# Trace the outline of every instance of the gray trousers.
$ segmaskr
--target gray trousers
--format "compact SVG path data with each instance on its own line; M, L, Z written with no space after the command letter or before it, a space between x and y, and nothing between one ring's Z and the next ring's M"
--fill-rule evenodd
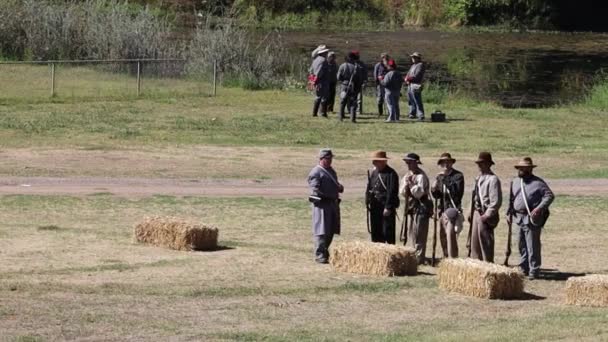
M400 95L401 94L397 93L386 92L385 96L388 110L388 120L393 120L398 121L400 118L400 114L399 99Z
M494 246L495 242L494 235L494 227L481 221L479 212L475 211L473 219L473 227L471 235L471 258L493 263L494 261Z
M530 274L539 275L541 264L541 242L540 240L542 228L540 227L536 227L532 228L527 225L519 226L519 249L521 257L519 267L525 272Z
M316 235L313 237L314 243L314 248L315 260L320 261L328 261L329 257L329 248L332 242L334 235L333 233L329 234L321 235Z
M428 235L429 217L426 215L420 215L416 214L414 215L410 215L411 226L408 230L408 239L411 243L416 252L416 257L419 264L422 264L425 260L426 247L427 243Z
M419 118L425 118L423 103L422 102L421 90L415 90L409 85L407 95L408 93L409 112L409 116L411 117L415 116Z
M440 215L440 227L441 225L440 234L440 238L443 254L445 258L458 258L459 250L458 251L457 235L455 231L454 224L447 218L443 215Z

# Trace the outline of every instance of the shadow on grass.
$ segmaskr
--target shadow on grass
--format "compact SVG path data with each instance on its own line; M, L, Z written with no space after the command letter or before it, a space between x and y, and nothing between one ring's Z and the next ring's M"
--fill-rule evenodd
M567 280L571 277L579 277L584 276L587 274L585 273L580 273L560 272L559 270L555 269L541 269L539 280L560 281L565 281Z
M193 252L202 253L217 252L219 251L232 250L236 249L236 247L224 246L217 246L216 248L210 249L204 249L206 250L198 249L194 249Z

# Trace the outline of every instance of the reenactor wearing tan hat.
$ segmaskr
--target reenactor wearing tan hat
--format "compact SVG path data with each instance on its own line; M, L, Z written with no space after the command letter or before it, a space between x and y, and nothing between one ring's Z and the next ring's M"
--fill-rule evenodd
M310 70L310 81L314 89L315 97L313 104L312 115L315 118L320 110L322 116L327 118L327 102L329 95L329 89L330 77L328 73L328 66L327 58L329 50L326 46L322 45L312 52L313 60Z
M541 231L549 216L549 207L554 199L554 194L544 180L534 175L532 170L536 167L531 158L525 157L519 163L514 166L518 171L518 176L512 180L510 188L509 205L507 212L507 221L510 225L513 222L517 224L519 228L519 249L521 257L519 265L520 270L531 279L535 279L539 277L541 264Z
M417 118L422 121L425 117L424 109L422 99L422 86L425 70L425 66L422 60L421 53L415 52L410 55L412 61L412 65L405 77L405 81L408 87L407 91L409 107L409 118L412 119Z
M344 191L344 187L339 183L336 171L332 168L333 154L330 149L321 149L319 155L319 163L310 172L308 176L308 182L311 192L309 200L312 204L312 229L313 233L315 261L319 263L327 263L329 256L329 248L335 234L340 234L340 225L339 194Z
M372 242L395 244L395 239L396 213L400 203L398 194L399 186L399 177L395 170L387 165L388 158L385 151L375 151L371 157L374 168L371 173L368 172L368 182L366 190L366 202L368 210L371 238Z
M431 192L434 198L438 200L438 204L437 213L439 217L440 225L440 239L444 257L457 258L459 254L457 240L457 234L462 228L462 199L464 194L465 184L463 173L453 168L453 164L457 161L447 152L442 154L437 162L441 170L436 176L431 187Z
M472 209L468 219L472 224L469 234L469 240L466 246L470 248L470 257L488 262L494 262L494 230L498 224L499 220L499 212L502 202L502 193L500 179L492 172L491 167L495 164L492 159L492 155L488 152L481 152L476 162L480 171L480 175L476 178L472 198Z
M429 185L429 180L426 173L418 166L422 164L418 155L414 153L408 153L403 159L407 166L408 170L407 174L403 177L403 181L400 190L401 195L406 199L407 206L406 210L411 226L407 227L408 237L416 251L416 255L419 265L426 262L425 256L428 232L429 220L433 213L433 204L430 198Z

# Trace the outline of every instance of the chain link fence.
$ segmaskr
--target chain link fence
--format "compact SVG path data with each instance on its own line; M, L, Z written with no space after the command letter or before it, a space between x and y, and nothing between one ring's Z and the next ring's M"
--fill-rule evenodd
M189 64L187 60L179 59L134 59L130 60L66 60L23 62L0 62L0 100L16 99L30 101L52 98L101 99L130 98L164 96L186 96L190 95L213 96L217 94L218 77L216 63L212 63L213 67L208 70L196 69L196 73L189 71Z

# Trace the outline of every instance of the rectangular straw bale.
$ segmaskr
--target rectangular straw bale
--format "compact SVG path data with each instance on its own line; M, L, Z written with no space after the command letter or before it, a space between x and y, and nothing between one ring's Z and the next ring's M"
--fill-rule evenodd
M330 251L330 257L329 261L335 270L344 272L371 275L384 276L392 276L417 275L417 262L414 250L409 248L387 244L355 241L336 244Z
M217 248L218 238L218 229L199 224L195 224L182 219L171 217L147 217L141 222L135 225L134 232L134 237L136 241L173 249L186 251L193 250L212 250Z
M505 299L520 298L523 294L524 287L523 276L518 270L495 264L472 259L446 259L441 261L438 272L439 287L445 290L479 298L496 299Z
M587 275L589 276L577 277L572 277L567 280L566 285L566 303L572 305L590 306L599 307L608 307L608 275Z

